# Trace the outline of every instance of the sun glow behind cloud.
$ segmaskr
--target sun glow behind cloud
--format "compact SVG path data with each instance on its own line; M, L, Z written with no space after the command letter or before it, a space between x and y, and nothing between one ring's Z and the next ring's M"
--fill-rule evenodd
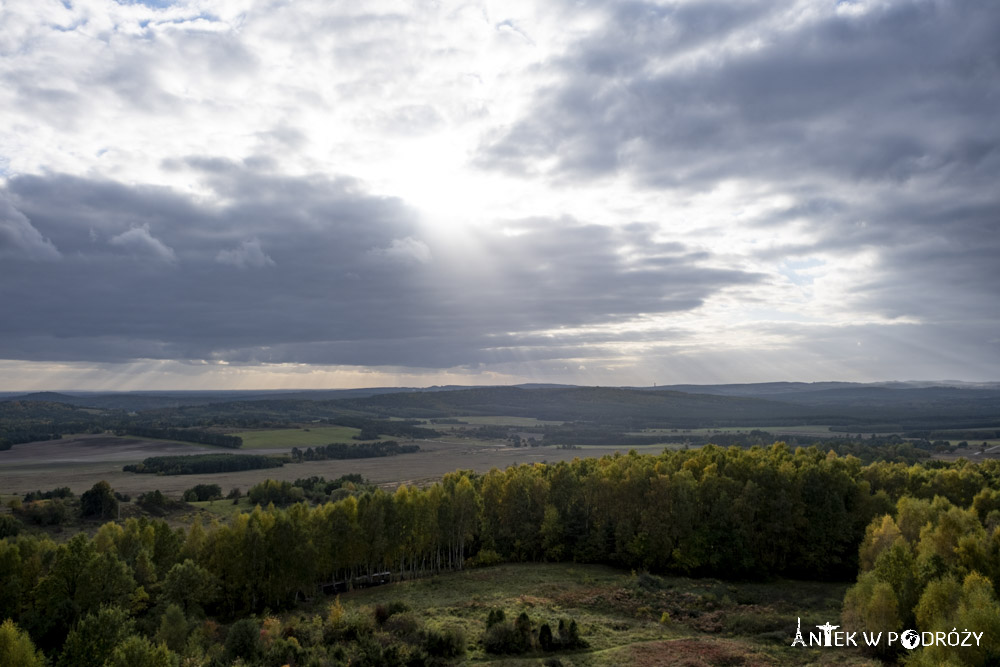
M11 386L65 386L58 377L93 386L293 386L407 384L548 381L629 384L680 381L918 377L992 379L1000 371L995 297L998 128L989 102L998 90L996 65L973 56L992 42L1000 10L974 4L927 3L916 13L907 2L641 3L581 6L577 3L261 3L244 0L141 4L96 1L5 5L0 47L0 305L20 315L0 325L0 350Z

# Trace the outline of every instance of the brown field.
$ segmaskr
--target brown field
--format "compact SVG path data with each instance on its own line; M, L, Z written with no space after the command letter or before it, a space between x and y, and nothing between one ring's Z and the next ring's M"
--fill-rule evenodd
M418 442L422 450L418 453L382 458L321 461L286 465L280 468L207 475L155 476L122 472L122 466L151 456L211 453L287 453L287 448L253 450L248 452L161 440L113 437L104 435L77 435L59 440L20 444L0 453L0 494L23 494L36 489L43 490L66 486L79 495L100 480L108 481L115 490L132 495L156 489L174 497L199 483L218 483L225 491L238 486L244 492L263 479L293 480L316 475L332 479L348 473L359 473L375 483L389 487L401 484L428 484L457 469L469 469L481 473L519 463L551 462L604 455L627 449L615 447L586 447L578 449L560 449L553 447L515 448L502 441L495 443L455 438ZM662 446L636 448L642 452L660 453Z

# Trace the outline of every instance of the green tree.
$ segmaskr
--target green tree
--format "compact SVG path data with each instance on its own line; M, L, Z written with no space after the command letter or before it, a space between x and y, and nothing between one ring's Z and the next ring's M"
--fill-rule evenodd
M842 615L842 624L849 629L863 629L870 633L898 632L901 627L898 601L890 583L877 579L874 573L868 572L859 576L858 582L847 591L844 599ZM864 647L862 650L881 658L891 658L898 647L891 647L883 642L874 647Z
M28 634L19 628L10 618L0 624L0 665L7 665L21 667L45 667L46 661L43 653L36 649Z
M75 599L80 614L84 614L96 611L103 605L126 607L136 587L136 583L126 564L112 553L95 554L86 565L82 576L77 587Z
M58 667L102 667L113 652L115 647L134 632L134 623L126 611L118 607L103 607L94 613L84 616L76 627L68 635L58 662Z
M109 484L102 480L81 495L81 515L86 518L95 518L110 519L116 515L118 508L118 502Z
M185 615L193 617L203 616L205 606L212 603L216 599L218 592L218 583L215 577L207 570L190 559L186 559L181 563L175 564L166 575L162 585L162 593L165 600L179 606Z
M173 652L181 652L186 644L189 632L189 624L181 607L175 604L169 604L161 618L156 638Z
M246 661L254 661L261 652L260 630L259 625L252 619L246 618L236 621L230 628L226 638L224 654L226 660L230 662L237 659L242 659Z
M164 644L155 645L144 637L132 635L117 645L106 663L106 667L174 667L174 656Z

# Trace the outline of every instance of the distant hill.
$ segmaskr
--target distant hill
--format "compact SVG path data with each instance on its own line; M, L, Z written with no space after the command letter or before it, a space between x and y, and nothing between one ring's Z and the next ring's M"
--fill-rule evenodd
M799 382L772 382L766 383L732 384L710 385L668 385L641 389L652 390L670 390L688 393L752 397L773 397L778 398L788 394L794 394L821 391L832 389L862 387L866 385L856 383L832 382L805 383Z
M531 417L547 420L588 422L633 427L668 427L759 426L775 424L828 424L846 430L877 432L948 428L973 428L1000 425L1000 389L965 389L953 387L904 388L843 383L820 383L799 386L795 383L776 383L764 386L728 386L736 395L724 393L722 385L717 393L691 393L657 388L635 389L592 387L569 387L549 389L527 389L515 387L489 387L434 393L388 394L331 402L347 409L387 416L419 418L496 414Z
M883 432L991 427L1000 426L1000 384L978 385L909 383L775 382L771 383L627 388L531 384L516 386L397 388L388 387L340 390L144 392L90 393L39 392L0 399L0 417L26 414L43 419L79 422L87 413L68 413L67 408L98 409L109 418L121 419L138 412L134 418L157 424L239 423L304 421L350 415L374 417L430 418L487 415L505 415L616 426L624 430L655 427L678 428L826 424L848 431Z
M649 427L656 425L667 427L707 426L738 422L742 424L772 423L776 420L807 420L816 412L810 408L751 398L706 395L669 391L658 391L600 387L572 387L528 389L516 387L486 387L435 393L386 394L364 398L336 401L345 408L388 416L422 418L454 416L493 415L523 416L556 421L576 421Z

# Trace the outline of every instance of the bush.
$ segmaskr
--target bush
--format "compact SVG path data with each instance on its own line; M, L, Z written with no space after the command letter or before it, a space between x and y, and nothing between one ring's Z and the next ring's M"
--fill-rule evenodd
M505 620L505 614L503 609L498 608L494 608L489 612L486 623L488 629L492 626L502 622Z
M530 634L526 635L517 628L514 623L506 621L495 624L487 629L482 640L484 648L487 653L506 655L515 655L529 651L531 648Z
M299 502L304 500L304 491L287 481L277 481L269 479L254 486L248 491L248 497L253 504L265 505L272 503L277 506Z
M392 615L384 624L383 629L407 643L414 644L422 641L422 628L421 623L414 614L407 612Z
M403 612L408 611L409 607L405 603L398 601L394 601L387 604L377 604L374 611L374 619L378 626L382 627L392 615Z
M19 516L32 523L43 526L51 525L56 526L61 525L69 519L69 509L63 500L57 498L52 500L31 502L23 504L15 511Z
M490 549L481 549L476 555L476 556L469 560L469 567L485 567L497 565L503 563L503 559L497 552Z
M539 647L544 651L550 651L557 648L551 628L548 623L543 623L539 630L538 639Z
M561 619L559 623L559 630L558 647L565 649L587 648L587 642L580 637L577 622L573 619Z
M114 518L118 510L118 502L109 484L103 480L93 485L91 489L83 493L81 497L81 515L85 518L92 517L106 519Z
M184 491L182 498L186 502L208 501L222 498L222 490L219 484L199 484Z
M165 514L173 504L171 501L158 490L141 494L137 497L137 505L150 514L159 515Z
M22 526L21 522L13 516L6 514L2 514L0 517L0 539L8 537L14 537L18 535Z
M61 487L44 492L38 491L27 493L24 497L24 502L29 502L41 500L48 500L56 498L67 499L75 497L69 487Z
M429 628L425 632L423 647L430 656L447 659L452 659L460 657L466 653L466 641L464 632L460 628L450 627L441 629Z

